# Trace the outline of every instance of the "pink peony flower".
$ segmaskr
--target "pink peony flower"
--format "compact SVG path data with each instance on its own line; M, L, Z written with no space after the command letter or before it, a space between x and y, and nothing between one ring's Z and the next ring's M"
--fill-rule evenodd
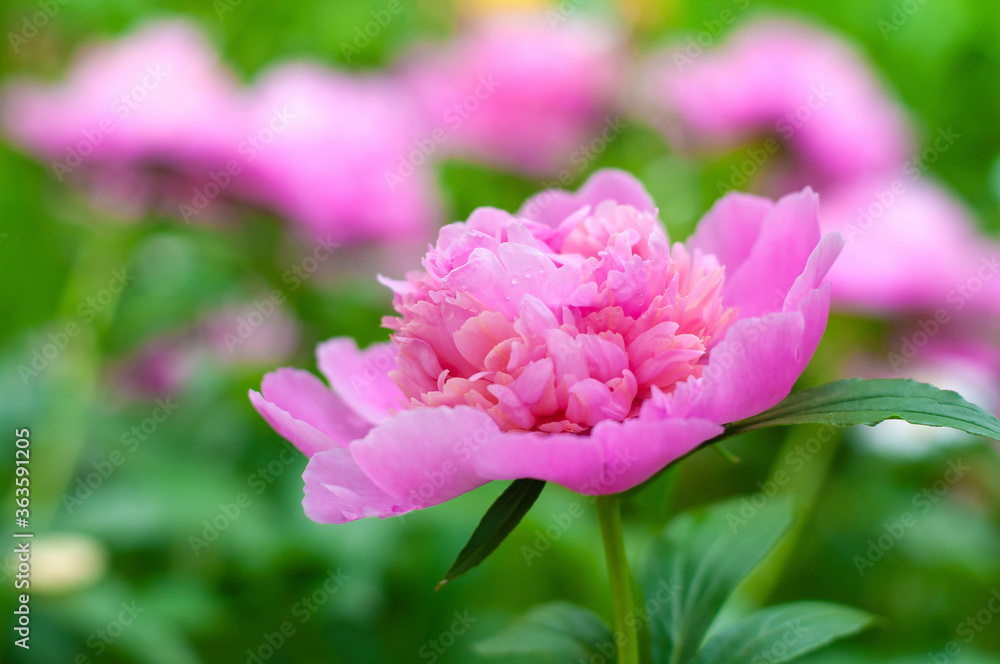
M724 430L722 425L763 411L785 397L814 352L825 328L830 294L823 278L842 247L838 235L820 237L816 196L808 191L773 201L734 193L716 203L687 244L669 242L650 198L638 182L623 172L608 170L596 173L576 194L544 192L514 215L492 208L478 208L467 221L444 227L418 270L401 281L381 280L394 291L397 316L384 319L392 341L359 351L351 339L332 339L317 348L319 366L330 386L306 372L285 368L265 376L260 394L251 390L250 399L266 421L307 455L305 512L317 522L344 522L368 516L386 517L441 503L493 480L531 477L551 481L587 495L625 491Z
M251 304L230 305L207 314L194 324L179 328L150 340L119 363L113 370L113 381L120 395L129 398L149 399L175 394L186 388L201 368L208 364L216 366L261 367L286 360L294 353L300 333L298 321L288 316L272 299L260 299Z
M325 235L338 242L366 239L425 240L440 214L430 168L394 177L400 163L415 150L416 143L430 131L416 102L404 86L389 77L353 77L308 63L288 64L271 69L251 89L241 89L222 65L200 31L182 20L153 23L116 42L85 50L62 83L49 85L25 81L8 86L3 97L3 125L16 143L50 163L57 178L80 180L96 203L134 217L155 208L188 221L218 220L233 202L261 204L287 219L307 236Z
M644 68L641 102L646 115L678 145L694 142L727 149L740 141L764 134L785 142L791 149L798 186L805 182L812 186L878 172L900 165L913 149L909 124L902 110L888 95L871 70L853 48L825 32L788 20L755 21L734 33L722 47L702 53L683 46L652 56Z
M971 215L948 191L926 179L915 180L902 176L869 178L831 188L825 193L820 213L821 226L825 232L839 231L845 238L844 252L830 272L833 300L843 308L879 313L915 311L931 312L942 308L949 317L1000 311L1000 245L981 236Z
M97 199L110 198L126 213L136 214L166 198L176 199L191 184L207 178L211 169L227 161L239 126L235 82L222 65L200 31L188 23L180 20L152 23L116 42L97 45L83 51L69 70L65 82L52 84L24 81L11 84L3 92L2 121L4 129L18 145L48 162L59 180L69 178L85 180Z
M605 26L574 19L551 23L540 13L497 16L480 23L443 48L427 48L403 59L406 63L403 74L423 104L436 132L427 135L435 152L464 156L542 176L568 167L575 151L582 155L591 139L602 131L606 123L614 125L614 111L624 67L623 39Z
M841 231L846 239L845 251L830 273L833 302L839 308L872 312L933 311L943 306L956 312L994 312L1000 309L1000 279L993 279L997 243L981 237L971 216L958 201L924 174L928 161L913 151L910 124L860 57L849 46L814 28L788 21L758 21L736 32L723 47L704 53L679 49L657 55L646 65L646 112L680 143L693 142L729 148L754 135L770 136L771 142L749 150L729 183L743 185L739 178L763 172L757 188L779 194L807 183L824 194L820 218L822 232ZM933 151L945 150L956 139L948 129L933 137Z
M439 215L431 169L419 169L394 176L400 162L414 150L415 143L429 132L418 108L399 85L388 78L350 76L304 62L277 66L263 76L248 95L245 139L238 155L247 172L234 180L236 188L246 197L260 202L301 226L308 236L323 234L338 242L362 239L427 239Z

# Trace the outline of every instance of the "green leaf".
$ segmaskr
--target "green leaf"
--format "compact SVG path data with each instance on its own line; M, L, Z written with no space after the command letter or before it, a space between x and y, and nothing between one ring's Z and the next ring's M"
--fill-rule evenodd
M603 655L605 661L615 661L616 651L611 631L599 617L590 611L567 602L552 602L535 607L519 619L508 629L492 637L474 644L478 654L490 656L541 654L557 657L557 661L576 662L582 660L587 661L595 654Z
M680 664L690 661L695 655L715 617L740 581L772 550L791 526L793 509L790 500L777 496L761 507L755 507L745 499L724 502L699 511L680 515L668 525L663 534L654 539L643 568L642 587L647 603L657 601L657 610L650 610L652 643L658 661Z
M872 426L887 419L901 419L913 424L953 428L971 434L1000 440L1000 421L992 415L965 400L957 393L907 379L880 379L866 380L854 378L832 382L822 386L794 393L766 412L727 426L724 437L759 428L808 423L824 423L836 426L847 426L861 424Z
M790 661L839 639L856 633L870 626L873 617L865 612L839 605L816 602L796 602L767 608L729 626L710 638L692 664L754 664L758 662L777 664Z
M490 507L474 531L469 541L459 554L437 588L476 567L492 553L518 524L536 501L545 485L544 481L532 479L519 479L512 482Z

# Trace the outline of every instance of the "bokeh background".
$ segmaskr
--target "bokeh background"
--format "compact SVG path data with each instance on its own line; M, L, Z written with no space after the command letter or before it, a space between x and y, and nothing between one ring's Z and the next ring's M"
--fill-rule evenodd
M7 134L0 146L0 410L4 504L13 518L13 430L30 427L34 542L31 653L12 646L12 557L3 570L4 661L179 664L253 661L351 664L482 661L472 648L534 604L564 597L610 617L610 597L596 520L588 500L551 485L515 533L481 568L435 592L434 587L502 486L493 484L446 504L400 518L322 527L301 513L303 459L255 414L246 396L265 372L281 364L315 369L314 344L335 335L351 335L363 345L386 337L379 319L391 312L390 292L375 281L376 271L396 277L415 264L420 242L345 241L326 258L313 262L316 234L295 233L282 215L248 205L214 223L187 223L162 209L127 215L95 200L84 184L58 181L49 165ZM354 55L342 48L386 1L274 3L69 0L64 4L14 1L0 7L5 40L0 56L3 76L61 80L81 45L129 33L152 19L184 16L201 28L239 82L248 83L276 61L304 58L343 72L371 72L397 65L416 44L451 40L472 21L489 20L497 8L564 12L619 29L633 59L710 30L727 10L736 18L708 40L707 51L725 43L726 33L760 17L790 16L855 44L891 97L903 105L919 146L946 127L961 135L928 169L968 209L986 248L1000 226L1000 5L974 0L848 0L836 3L695 1L460 3L400 0L402 10ZM1000 464L989 440L931 435L909 428L836 432L821 444L813 427L747 435L731 444L739 465L708 449L688 459L626 505L629 550L638 561L644 540L680 510L728 497L765 491L782 468L793 478L779 490L800 497L801 525L776 557L740 591L743 604L819 598L859 607L883 617L876 628L813 659L825 662L1000 662L1000 617L987 608L1000 591ZM753 141L705 152L682 151L641 116L628 114L619 135L568 168L572 188L601 166L621 167L640 178L655 198L672 239L684 239L746 158ZM817 384L853 373L886 373L865 358L884 359L915 326L921 312L837 312L802 384ZM512 209L553 180L551 175L449 155L428 170L442 208L435 223L464 219L478 205ZM856 560L908 510L918 519L872 566L859 570ZM274 288L287 298L244 343L226 343ZM73 322L81 328L35 376L19 370ZM448 648L437 649L457 613L470 623ZM23 44L11 41L40 10L51 14ZM969 397L989 408L1000 376ZM100 300L117 272L130 275L121 292ZM950 463L968 466L957 481L941 484ZM298 268L306 274L295 287L283 275ZM286 620L295 630L273 647Z

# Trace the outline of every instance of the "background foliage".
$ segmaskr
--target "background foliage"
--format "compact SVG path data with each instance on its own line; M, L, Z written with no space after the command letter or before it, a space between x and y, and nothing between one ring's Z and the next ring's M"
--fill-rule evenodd
M32 429L33 513L40 545L69 533L86 536L106 558L106 569L82 587L33 591L33 648L28 659L4 637L0 652L5 661L181 664L244 661L288 620L296 630L266 662L479 662L471 647L536 603L565 598L610 617L610 601L593 507L587 500L550 485L520 528L482 568L434 593L434 587L502 485L489 486L444 505L399 519L323 527L306 519L299 505L305 459L282 452L286 446L252 410L246 396L268 367L203 362L175 401L180 407L131 453L121 437L149 416L157 404L114 392L109 369L141 344L234 299L248 300L282 285L280 274L301 260L300 249L273 219L257 212L243 224L220 228L187 225L161 217L129 225L105 219L36 162L0 143L0 421L5 439L16 426ZM746 434L730 447L744 461L736 466L710 450L699 453L626 505L633 550L680 509L766 489L782 468L791 479L781 490L803 499L802 524L777 557L741 589L744 603L817 599L859 607L884 618L877 628L818 658L816 662L1000 662L1000 617L987 610L992 593L1000 594L1000 468L994 448L977 439L920 458L876 455L852 430L815 445L815 427ZM739 18L788 11L855 39L909 109L924 137L949 126L961 137L931 170L963 197L989 230L1000 228L1000 5L972 0L752 2ZM272 3L244 1L219 14L216 3L181 1L70 0L20 52L0 48L2 71L59 75L76 47L97 35L114 35L145 19L179 12L196 17L213 36L227 63L247 79L276 59L304 55L354 70L382 66L421 35L447 35L457 21L452 7L428 0L405 0L406 9L349 64L340 47L383 1ZM673 153L653 130L634 122L578 175L577 182L601 165L625 168L641 178L655 196L673 238L683 238L717 195L716 185L743 156L742 150L700 162ZM374 282L368 262L346 260L290 293L288 307L304 328L292 365L315 368L311 350L319 339L347 334L365 343L385 336L378 320L390 311L388 293ZM452 162L437 172L451 219L462 219L479 204L515 209L541 183L472 164ZM76 318L77 305L124 266L136 279L69 344L41 377L24 385L16 369L41 342ZM637 33L637 50L704 30L731 1L654 3ZM839 316L834 321L803 383L817 384L836 377L839 359L856 348L882 352L886 324ZM67 505L64 496L117 449L126 458L80 505ZM917 522L861 575L856 560L908 510ZM252 501L207 547L194 552L190 541L243 492ZM348 577L302 624L296 605L338 571ZM123 601L144 611L102 651L98 634L118 618ZM16 0L0 7L3 31L18 31L38 3ZM972 467L925 509L918 497L943 477L951 462ZM0 459L5 505L12 505L11 454ZM457 613L471 619L466 632L447 639ZM594 0L579 11L612 12ZM938 660L951 641L961 652ZM438 653L435 641L455 643Z

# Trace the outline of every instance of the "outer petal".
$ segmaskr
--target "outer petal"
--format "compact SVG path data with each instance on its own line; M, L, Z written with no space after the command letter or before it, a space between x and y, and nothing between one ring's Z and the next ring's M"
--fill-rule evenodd
M404 411L372 429L364 439L354 442L350 448L353 458L372 482L396 499L414 507L426 507L447 501L484 484L487 480L476 474L472 461L479 447L502 435L493 419L484 412L465 406L420 408Z
M334 338L319 345L316 352L319 368L330 383L334 391L355 411L372 423L377 424L390 418L394 410L406 407L407 400L400 389L388 375L390 371L398 369L396 358L397 350L392 343L374 344L361 352L352 338Z
M798 276L804 271L807 261L820 239L817 195L808 188L802 192L786 196L779 200L765 218L758 237L745 261L736 270L728 271L723 296L728 306L738 307L741 317L752 317L781 309L789 290Z
M334 394L317 378L308 372L286 368L267 374L262 383L262 394L253 390L249 392L251 401L258 411L278 433L294 444L308 457L318 452L344 446L350 442L366 435L371 425L360 417L346 404Z
M479 474L490 479L512 479L528 477L555 482L571 490L588 495L601 495L621 492L643 482L665 466L722 432L722 426L702 418L649 420L635 418L624 422L606 421L595 427L590 436L567 434L507 433L487 443L476 455L476 469Z
M730 192L717 201L698 223L696 232L684 243L689 249L715 255L721 265L726 266L728 274L732 275L749 256L751 251L756 243L765 219L774 206L774 202L766 198L739 192Z
M805 270L795 281L785 301L783 311L789 311L797 309L801 301L810 294L812 290L819 288L844 247L844 238L838 233L827 233L822 239L808 259Z
M643 185L635 177L624 171L616 169L603 169L596 172L574 193L561 190L547 190L535 195L526 201L517 216L524 217L556 228L559 224L573 213L586 206L596 207L601 202L611 200L621 205L629 205L643 212L656 213L655 203Z
M825 328L829 309L829 284L812 292L800 301L798 310L769 314L758 318L742 319L736 322L719 345L713 349L696 395L692 401L687 416L704 418L719 423L729 423L761 412L773 406L790 393L795 382L813 354Z
M310 461L304 473L305 486L304 511L309 518L320 523L342 523L372 516L383 518L400 515L413 509L392 497L373 483L361 470L348 451L344 449L333 449L316 454Z

